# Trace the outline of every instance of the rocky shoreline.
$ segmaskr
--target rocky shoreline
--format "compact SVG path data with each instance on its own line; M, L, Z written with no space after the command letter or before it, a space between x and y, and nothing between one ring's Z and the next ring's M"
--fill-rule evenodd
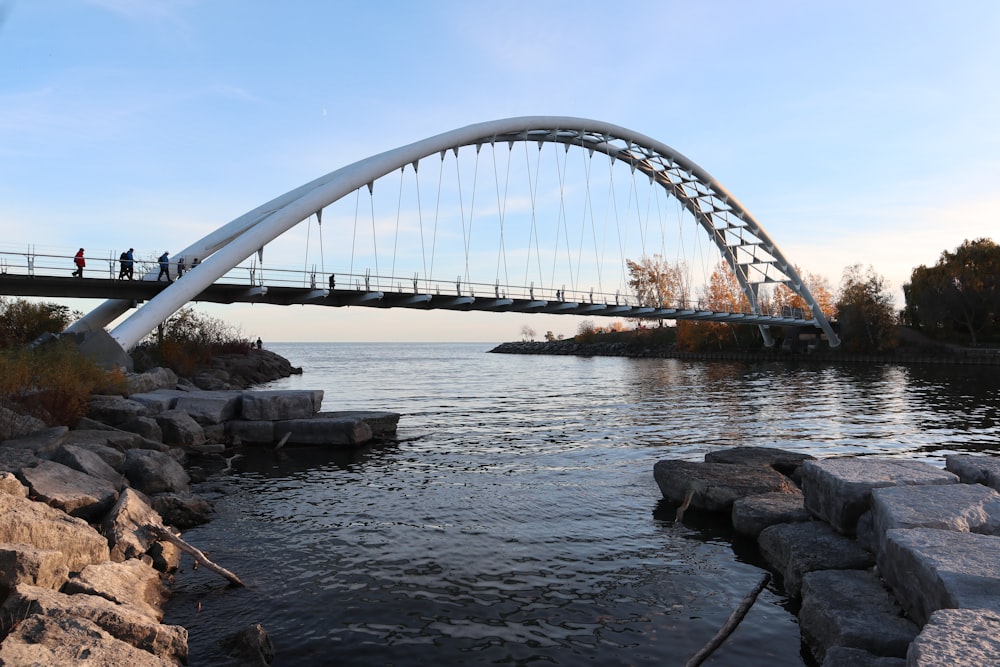
M181 379L163 367L129 376L127 396L91 396L88 415L72 427L48 428L44 423L0 408L0 417L14 436L0 445L0 664L74 664L82 660L94 665L172 665L188 663L187 629L162 623L169 581L185 553L203 556L194 545L186 545L180 531L211 520L211 503L190 492L192 474L227 467L242 446L284 447L289 446L355 447L395 435L398 413L320 412L322 391L249 391L242 388L299 372L280 356L263 350L221 359L191 379ZM236 665L268 665L274 657L269 638L261 625L251 624L232 636L219 638Z
M802 640L822 667L977 667L1000 664L1000 469L1000 458L968 455L947 455L945 471L920 461L866 457L821 459L773 448L741 447L709 453L703 462L664 459L654 465L654 478L664 498L677 507L677 520L690 511L728 514L736 533L753 541L787 593L800 601L799 621Z
M906 349L884 354L855 354L834 350L792 351L767 349L747 350L724 350L709 352L686 352L678 350L674 345L647 345L641 342L601 342L579 343L573 340L551 341L518 341L502 343L491 349L491 353L540 355L555 355L592 357L597 356L640 358L670 358L705 361L788 361L818 363L887 363L910 364L973 365L1000 365L1000 350L967 349L943 351L911 350Z

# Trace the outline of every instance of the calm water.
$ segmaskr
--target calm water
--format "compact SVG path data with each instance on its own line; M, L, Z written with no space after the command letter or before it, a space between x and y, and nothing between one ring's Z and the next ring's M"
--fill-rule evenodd
M752 544L734 540L727 527L697 518L678 524L652 478L653 463L662 458L699 459L712 449L743 445L777 446L816 455L875 454L924 459L941 466L947 452L976 451L1000 455L1000 374L994 369L881 366L806 366L487 354L488 344L277 344L269 346L304 368L305 374L273 383L270 387L324 389L324 409L380 409L402 413L397 441L351 454L301 450L249 454L200 489L218 504L214 522L187 532L185 537L251 584L247 590L226 588L217 576L183 567L165 620L189 627L192 665L225 664L214 640L251 622L267 628L277 649L276 665L682 665L709 640L764 572ZM707 664L727 667L804 665L796 621L787 599L773 585L763 593L741 626Z

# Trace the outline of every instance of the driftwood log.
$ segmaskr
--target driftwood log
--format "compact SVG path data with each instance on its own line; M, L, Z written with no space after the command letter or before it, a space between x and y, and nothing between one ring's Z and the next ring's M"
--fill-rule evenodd
M686 663L685 667L697 667L717 649L736 628L746 615L756 600L759 594L771 579L771 575L766 573L751 592L744 597L740 604L731 614L724 625L708 643Z
M225 578L237 586L246 587L237 575L211 561L198 549L164 527L153 524L147 524L145 528L159 540L172 543L182 551L193 557L195 561L215 573Z

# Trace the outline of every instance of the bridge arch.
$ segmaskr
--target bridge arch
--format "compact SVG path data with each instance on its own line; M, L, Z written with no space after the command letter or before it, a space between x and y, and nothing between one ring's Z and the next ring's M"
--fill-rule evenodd
M348 194L388 174L427 157L468 146L520 142L557 143L602 153L649 177L687 210L715 245L734 274L754 312L758 312L761 285L783 283L802 298L813 313L815 324L824 331L833 347L840 341L796 270L756 219L710 174L678 151L646 135L606 122L581 118L552 116L528 116L490 121L466 126L357 161L303 185L248 212L185 248L175 255L204 258L197 271L187 273L184 280L174 282L114 328L110 336L125 350L131 349L156 326L245 259L288 230ZM86 333L102 329L134 305L128 300L108 300L69 328L69 332Z

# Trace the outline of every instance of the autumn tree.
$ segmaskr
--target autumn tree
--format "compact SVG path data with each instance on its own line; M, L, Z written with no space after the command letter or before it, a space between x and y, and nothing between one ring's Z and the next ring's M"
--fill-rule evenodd
M853 352L875 352L893 349L897 343L894 300L889 290L887 281L870 266L865 270L859 263L844 269L837 307L843 349Z
M711 348L721 349L735 344L737 347L749 345L752 341L759 343L756 326L736 325L721 322L681 320L678 323L677 342L681 348L693 351ZM750 311L750 305L736 276L725 261L721 261L714 270L699 300L699 307L713 311L736 313Z
M637 262L626 258L626 266L630 277L628 282L641 306L659 308L671 307L685 304L688 300L687 271L683 263L671 264L657 253L650 257L643 255Z
M58 333L64 330L73 320L82 315L65 306L53 303L33 302L22 299L9 300L0 298L0 348L9 348L30 343L42 335L48 333Z
M944 251L935 266L929 267L922 265L912 271L910 282L902 286L906 303L904 316L909 324L929 335L944 340L959 340L975 346L983 340L995 340L1000 338L1000 247L990 239L982 238L973 241L965 240L954 252Z
M796 271L802 279L804 285L812 295L822 313L829 319L836 319L836 296L829 282L824 276L813 273L803 273L796 265ZM802 311L807 316L812 315L811 310L801 296L786 285L782 283L777 285L771 297L771 304L775 312L783 312L785 308Z

